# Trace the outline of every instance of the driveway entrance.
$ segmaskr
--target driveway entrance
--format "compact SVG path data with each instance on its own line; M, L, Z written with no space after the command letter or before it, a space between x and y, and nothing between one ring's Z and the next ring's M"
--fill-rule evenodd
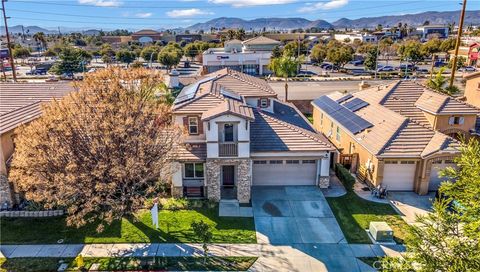
M311 243L346 243L344 236L325 198L319 188L312 186L254 186L252 189L252 204L258 243L285 245Z

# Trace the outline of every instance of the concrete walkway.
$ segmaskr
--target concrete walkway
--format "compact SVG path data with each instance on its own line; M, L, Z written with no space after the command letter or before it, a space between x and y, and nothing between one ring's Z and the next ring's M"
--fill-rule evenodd
M297 244L277 246L268 244L213 244L208 247L212 256L246 256L259 257L249 271L375 271L355 258L359 257L392 256L398 256L405 249L401 246L388 246L364 244ZM85 257L146 257L161 256L170 257L193 256L203 256L202 244L179 244L137 243L135 244L92 244L84 245L80 244L58 245L0 245L0 251L6 258L25 257L74 257L80 254Z
M346 189L338 178L333 170L330 170L330 184L329 188L324 189L320 189L325 197L338 197L342 196L346 194Z

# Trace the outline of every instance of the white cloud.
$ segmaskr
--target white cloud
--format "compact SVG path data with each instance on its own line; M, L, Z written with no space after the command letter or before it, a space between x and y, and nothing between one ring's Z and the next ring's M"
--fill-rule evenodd
M77 1L81 4L97 6L102 7L117 7L123 4L122 3L122 2L118 0L79 0Z
M215 13L211 12L210 12L194 8L190 9L179 9L173 10L166 12L167 16L174 18L179 17L191 17L201 15L211 15Z
M272 0L268 1L264 0L245 0L241 1L237 0L209 0L209 2L216 4L227 4L231 5L235 7L256 6L267 5L273 5L286 4L291 3L297 1L295 0Z
M136 12L135 17L142 18L147 18L152 16L154 14L149 12L144 13L140 12L141 13L137 13Z
M323 3L325 2L320 3L310 4L306 6L299 9L297 10L300 12L306 12L304 13L312 12L320 10L327 10L339 8L344 6L348 4L350 0L331 0L328 2Z

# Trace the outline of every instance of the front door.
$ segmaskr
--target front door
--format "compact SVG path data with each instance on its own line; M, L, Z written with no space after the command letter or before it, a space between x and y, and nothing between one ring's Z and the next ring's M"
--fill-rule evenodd
M222 166L222 182L224 187L233 187L235 183L235 167L232 165L226 165Z

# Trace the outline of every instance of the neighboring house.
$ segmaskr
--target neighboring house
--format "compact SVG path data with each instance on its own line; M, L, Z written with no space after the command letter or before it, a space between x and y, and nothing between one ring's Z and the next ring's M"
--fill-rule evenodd
M184 127L187 135L184 144L179 148L177 160L177 171L173 177L172 192L174 196L203 197L216 201L223 199L236 199L243 204L249 202L251 186L264 185L315 185L324 188L329 186L330 154L336 151L325 136L316 132L302 114L291 104L279 101L275 92L265 81L230 69L221 69L184 88L174 102L173 113L175 122Z
M329 137L332 142L341 152L337 161L350 167L352 172L356 172L361 179L365 179L375 186L381 185L392 191L414 191L421 194L436 190L443 179L438 176L439 171L448 166L454 166L452 159L458 154L459 141L451 137L460 134L467 138L479 132L475 130L479 110L449 96L432 91L416 83L408 81L399 81L390 85L372 88L352 94L334 93L320 97L312 102L313 108L314 127Z
M466 81L465 91L464 94L465 102L478 108L480 108L480 72L476 72L468 74L467 74L463 76Z
M417 32L420 36L422 40L426 40L434 36L440 38L448 38L449 34L449 28L448 26L440 25L427 25L423 26L420 26L416 28Z
M235 40L226 41L224 44L224 48L211 48L207 50L202 54L203 68L204 73L211 73L220 70L224 68L228 68L252 75L262 75L271 73L267 67L270 61L272 51L274 47L282 44L278 41L267 38L263 36L259 36L245 41Z
M197 41L202 41L202 35L198 34L179 34L175 35L175 41L178 43L184 42L189 43Z
M42 103L61 98L70 92L75 89L68 83L60 82L54 83L0 83L0 137L1 141L0 156L0 175L7 176L8 172L8 165L14 152L14 146L15 129L20 126L29 122L37 118L42 114L41 107ZM12 197L11 193L12 187L10 184L1 184L0 189L0 205L6 202L12 203Z

